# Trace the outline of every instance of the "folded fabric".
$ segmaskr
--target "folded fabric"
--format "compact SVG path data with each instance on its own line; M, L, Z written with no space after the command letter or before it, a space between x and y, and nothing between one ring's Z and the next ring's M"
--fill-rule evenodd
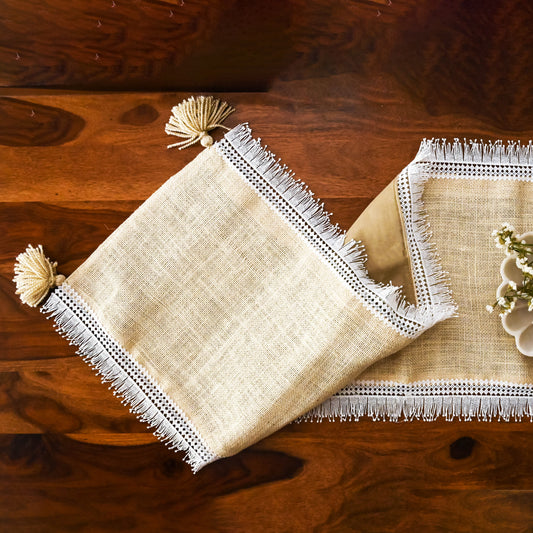
M418 155L378 197L347 232L347 238L362 239L367 249L369 273L379 280L390 279L403 286L407 299L427 308L441 301L441 288L435 275L428 278L434 250L438 250L442 268L448 273L450 286L458 308L457 316L439 324L394 355L374 364L349 385L306 415L306 419L333 417L356 420L362 415L391 420L418 418L432 420L439 416L465 420L520 419L524 416L533 417L533 358L520 354L514 337L505 332L498 313L488 314L486 307L495 301L497 288L502 282L500 267L506 257L494 243L492 233L506 221L523 233L533 230L533 146L511 142L505 145L499 141L495 143L425 140L421 145ZM523 325L533 324L533 313L523 306L516 317ZM531 335L533 328L526 328L523 336ZM428 250L429 239L436 248ZM400 205L398 219L394 207Z
M208 147L146 200L100 247L45 300L42 310L54 318L60 332L79 347L79 352L169 447L187 451L186 458L195 472L216 459L234 454L321 405L348 384L370 366L402 349L434 324L453 315L456 309L426 235L415 235L406 247L401 227L406 225L401 189L398 203L392 187L385 211L379 207L370 241L380 234L381 217L389 217L396 233L383 252L398 260L402 280L414 265L417 305L405 302L399 287L374 281L366 272L364 247L331 223L323 207L300 181L252 136L249 127L244 123L230 130L222 140ZM426 359L441 358L440 348L427 341L433 351L423 354ZM395 365L383 367L396 381ZM423 247L423 253L414 257L414 243ZM45 272L52 280L56 274L54 264Z
M367 208L346 233L331 223L323 207L303 183L253 136L247 124L238 125L215 144L207 133L234 110L225 104L202 97L192 98L175 108L166 132L186 139L174 145L181 148L200 141L206 149L155 192L66 280L44 256L41 248L30 248L17 259L16 281L22 300L33 306L44 300L42 311L55 319L58 330L79 348L78 352L167 446L187 452L185 458L195 472L214 460L234 454L293 421L333 418L357 420L364 415L386 420L452 418L485 420L533 418L533 358L521 354L519 341L505 331L498 313L489 314L486 309L506 283L501 250L494 246L492 232L505 221L526 233L533 215L533 145L424 140L416 157ZM518 321L533 350L533 313L521 304Z

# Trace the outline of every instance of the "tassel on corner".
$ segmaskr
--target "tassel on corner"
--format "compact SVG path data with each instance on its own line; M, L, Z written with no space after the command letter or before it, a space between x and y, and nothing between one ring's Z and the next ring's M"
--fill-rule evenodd
M47 295L53 287L61 285L65 280L65 276L56 273L57 262L52 262L45 256L41 244L36 248L29 244L25 251L17 256L16 262L14 268L15 275L13 280L16 284L16 294L19 295L22 302L32 307L36 307Z
M207 133L213 129L219 127L230 130L221 124L235 109L224 102L211 96L201 96L197 97L191 96L188 100L183 100L180 104L172 108L172 115L165 127L165 132L170 135L174 135L185 139L186 140L166 146L169 148L178 147L180 150L200 141L202 146L207 147L213 145L213 138Z

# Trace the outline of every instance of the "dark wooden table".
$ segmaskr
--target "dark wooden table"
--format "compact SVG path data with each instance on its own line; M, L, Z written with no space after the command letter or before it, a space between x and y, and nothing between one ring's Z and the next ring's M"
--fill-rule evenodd
M292 424L237 456L214 463L194 476L179 455L166 449L131 415L36 310L20 305L12 282L14 257L29 243L41 243L68 275L152 192L199 153L200 147L167 151L164 129L171 107L192 94L215 94L238 108L227 122L228 127L247 120L255 133L323 199L334 220L347 229L362 210L414 156L422 137L530 139L533 135L533 4L525 0L358 0L266 0L259 2L240 0L99 0L95 2L46 0L6 0L0 3L0 292L0 532L205 532L396 531L507 532L533 531L533 425L529 423L437 422L389 423L381 422Z

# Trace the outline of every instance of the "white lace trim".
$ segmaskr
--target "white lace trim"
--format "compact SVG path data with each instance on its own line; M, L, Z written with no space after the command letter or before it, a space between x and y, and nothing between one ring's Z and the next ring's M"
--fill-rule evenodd
M495 419L508 421L512 419L518 421L527 416L533 422L533 385L489 380L430 380L405 384L387 381L359 381L347 387L301 417L296 421L320 421L324 418L357 421L365 415L375 420L393 421L418 419L432 421L440 417L450 420L456 419L465 421L474 420L489 421Z
M426 281L431 280L428 285L435 294L434 298L417 307L406 303L402 296L400 287L380 284L371 279L364 265L366 258L363 244L353 240L345 243L346 232L330 222L329 213L325 212L324 207L303 182L294 178L294 174L260 143L261 139L254 139L248 124L241 124L228 132L215 146L218 152L236 169L241 177L276 211L285 219L298 235L319 252L320 257L341 277L369 310L392 326L402 335L414 338L437 322L452 316L456 310L447 287L445 278L433 256L435 252L427 253L431 246L427 244L428 234L417 233L416 237L421 239L421 267ZM420 206L417 216L422 218Z
M425 173L430 173L432 178L439 179L466 179L495 181L502 180L531 181L533 177L533 140L526 145L522 145L518 142L510 141L505 145L502 141L493 142L473 141L467 141L461 142L456 138L452 144L444 139L424 139L412 164L419 164Z
M432 235L425 211L422 196L425 184L428 178L428 174L420 171L419 167L415 165L409 165L399 175L396 181L400 210L407 242L412 276L418 305L451 311L456 314L457 308L452 298L447 274L442 268L435 246L432 241Z
M219 458L208 447L193 424L180 409L151 377L143 369L105 330L89 307L72 287L65 283L52 292L41 308L41 312L48 314L47 318L53 318L58 332L79 348L77 352L101 377L103 383L110 382L114 395L122 397L122 403L129 406L131 411L150 428L155 428L154 435L167 445L170 449L187 451L184 460L190 465L195 473L207 464Z

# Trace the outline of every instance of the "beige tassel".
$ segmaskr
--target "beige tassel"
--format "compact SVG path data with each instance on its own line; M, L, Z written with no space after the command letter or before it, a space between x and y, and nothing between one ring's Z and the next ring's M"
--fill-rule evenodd
M57 262L52 263L45 255L41 244L36 248L28 244L27 250L17 256L17 261L14 268L15 274L13 280L16 284L17 289L15 294L19 294L22 302L32 307L36 307L46 296L51 288L61 285L65 280L65 276L56 274Z
M223 102L210 96L202 96L196 97L192 96L188 99L182 101L179 105L172 107L172 115L165 127L166 134L173 135L186 139L187 140L166 146L168 148L177 147L181 150L199 141L204 148L213 144L213 138L207 133L211 130L218 127L229 129L221 124L235 109Z

